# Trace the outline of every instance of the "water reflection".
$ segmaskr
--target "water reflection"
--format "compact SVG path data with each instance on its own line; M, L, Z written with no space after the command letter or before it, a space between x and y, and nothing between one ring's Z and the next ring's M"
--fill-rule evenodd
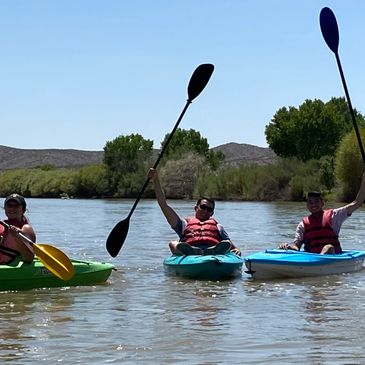
M341 281L330 278L333 280L328 280L319 287L311 286L307 292L308 297L305 304L304 309L307 314L306 319L308 323L314 323L319 324L338 319L340 318L348 308L346 303L341 304L338 300L337 290L341 290Z
M2 315L2 321L3 325L0 330L0 361L18 361L29 352L36 353L39 347L32 343L49 338L56 327L60 324L63 326L72 323L72 317L67 313L74 303L73 297L68 295L64 290L60 293L59 289L53 296L52 291L47 289L43 290L39 290L20 292L12 292L2 293L5 300L1 303L0 308Z

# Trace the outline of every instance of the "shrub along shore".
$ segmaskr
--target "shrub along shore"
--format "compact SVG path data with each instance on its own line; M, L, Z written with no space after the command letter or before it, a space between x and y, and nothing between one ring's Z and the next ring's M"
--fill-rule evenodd
M203 196L221 200L254 201L303 201L308 190L319 190L325 193L328 200L349 201L355 197L361 178L361 165L358 171L353 171L353 184L349 184L345 190L344 184L339 181L334 174L333 162L329 159L313 160L302 162L294 158L279 159L278 163L263 166L253 165L243 165L236 167L221 167L215 171L206 166L203 158L192 153L177 160L171 159L158 169L165 192L168 199L193 199ZM73 197L78 198L135 198L138 194L146 179L148 168L151 164L146 163L143 171L133 175L125 176L123 182L118 185L118 191L113 190L109 180L106 166L101 164L84 167L77 169L58 169L48 166L29 169L22 169L10 170L0 173L0 196L6 196L11 193L16 192L26 197L47 198ZM152 184L145 191L144 197L153 199L154 195Z

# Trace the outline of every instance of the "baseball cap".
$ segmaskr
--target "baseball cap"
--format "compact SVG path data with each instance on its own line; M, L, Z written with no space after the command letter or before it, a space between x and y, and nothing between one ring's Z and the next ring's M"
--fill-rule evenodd
M26 207L26 203L24 197L18 194L15 193L10 195L5 199L4 205L5 205L10 201L15 201L22 206L25 211Z

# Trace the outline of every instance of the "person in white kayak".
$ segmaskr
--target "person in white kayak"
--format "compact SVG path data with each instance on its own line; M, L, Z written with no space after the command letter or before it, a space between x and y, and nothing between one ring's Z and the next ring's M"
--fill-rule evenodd
M319 192L312 191L307 194L307 208L311 214L303 219L298 225L296 230L294 243L284 243L279 245L278 249L286 249L299 250L304 243L304 250L307 252L323 254L338 254L342 252L341 244L338 238L342 224L357 209L363 204L365 197L365 173L364 171L361 183L360 188L354 201L342 207L334 209L324 209L324 199Z
M156 169L149 169L148 177L153 180L156 197L159 205L165 217L172 228L176 232L179 237L179 241L175 240L169 243L170 250L173 254L182 255L222 254L230 251L238 255L241 254L239 249L234 245L223 227L212 217L214 213L215 204L214 200L206 198L202 198L198 200L194 208L196 215L192 217L182 218L167 204Z

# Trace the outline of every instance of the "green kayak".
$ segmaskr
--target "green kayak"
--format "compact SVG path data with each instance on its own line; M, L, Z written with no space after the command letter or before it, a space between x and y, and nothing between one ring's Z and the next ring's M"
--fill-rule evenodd
M75 270L75 274L70 280L64 281L50 273L38 259L36 259L31 263L26 263L20 260L15 260L11 263L7 265L0 265L0 291L11 290L19 290L39 288L59 287L78 286L84 286L98 284L105 282L109 277L114 268L113 264L101 262L87 261L71 260Z

